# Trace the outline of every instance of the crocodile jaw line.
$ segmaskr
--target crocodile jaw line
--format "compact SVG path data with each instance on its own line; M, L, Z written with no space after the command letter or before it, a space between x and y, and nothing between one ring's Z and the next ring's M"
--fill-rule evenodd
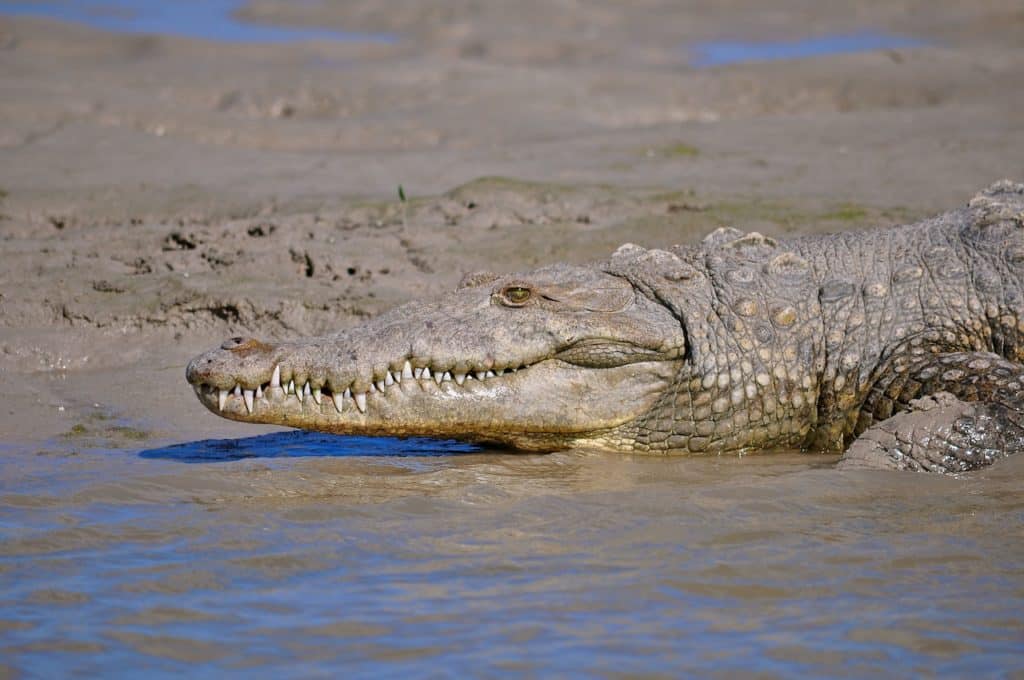
M215 414L238 421L273 424L346 434L449 437L474 441L502 442L529 449L553 449L598 437L643 412L670 383L678 362L652 361L610 368L594 369L583 368L549 358L523 368L456 373L413 367L407 360L401 370L388 372L383 379L369 382L367 391L353 392L350 387L340 393L282 380L280 366L274 366L270 380L255 387L237 385L229 389L199 382L192 385L200 401ZM614 400L587 398L591 395L608 394L607 390L617 391L621 399Z

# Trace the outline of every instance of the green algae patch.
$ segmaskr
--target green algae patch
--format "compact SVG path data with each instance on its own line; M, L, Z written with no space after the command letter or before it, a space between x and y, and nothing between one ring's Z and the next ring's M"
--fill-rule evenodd
M643 155L649 158L695 158L701 155L701 150L697 147L682 141L677 141L661 147L648 147L643 150Z
M79 437L88 434L89 432L88 428L84 425L80 423L74 425L70 428L68 432L63 435L66 438L70 438Z
M866 220L869 216L869 211L865 207L853 204L846 203L838 205L833 211L821 215L821 219L825 220L840 221L861 221Z
M152 433L134 428L125 426L116 426L109 429L108 432L110 435L130 441L140 442L149 440L153 437Z
M154 435L148 431L126 425L107 424L103 419L92 419L90 425L83 423L76 423L59 437L66 441L73 441L87 448L99 448L110 447L115 448L151 440Z
M683 142L677 142L659 151L661 155L671 157L696 157L700 155L700 150L696 147Z

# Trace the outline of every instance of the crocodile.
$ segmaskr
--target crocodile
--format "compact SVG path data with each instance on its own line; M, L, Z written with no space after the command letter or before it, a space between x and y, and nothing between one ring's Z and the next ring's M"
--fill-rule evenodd
M557 264L518 274L470 273L453 290L431 301L411 302L351 328L321 337L278 343L237 336L190 361L185 374L203 405L229 419L346 434L443 437L542 452L577 447L640 453L719 453L777 449L845 452L839 464L955 474L985 467L1024 446L1024 185L1003 180L978 193L966 206L914 224L780 240L723 226L695 244L659 249L623 244L606 260L585 266Z

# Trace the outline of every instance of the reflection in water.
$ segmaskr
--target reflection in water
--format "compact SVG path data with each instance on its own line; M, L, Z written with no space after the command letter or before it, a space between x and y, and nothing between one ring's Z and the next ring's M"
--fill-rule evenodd
M98 29L121 33L142 34L161 34L228 42L270 43L315 40L393 43L398 38L389 34L354 33L316 28L299 28L250 23L240 20L235 13L244 4L244 0L104 0L48 1L26 2L22 0L0 0L0 14L38 16L81 23Z
M376 440L287 433L226 443L208 441L139 450L81 448L66 438L38 450L7 447L0 457L0 671L41 676L104 675L142 666L154 673L214 677L255 668L264 675L422 675L425 668L451 675L607 673L709 676L757 668L768 675L864 675L916 668L949 675L1024 671L1020 642L1024 637L1024 490L1019 483L1024 456L965 479L831 468L836 457L787 453L741 457L671 458L572 452L538 455L464 450L443 442ZM401 456L380 455L393 446Z
M808 58L835 54L925 46L925 42L917 39L877 32L866 31L856 33L824 36L786 42L718 41L699 43L690 49L690 64L695 67L706 68L744 62Z

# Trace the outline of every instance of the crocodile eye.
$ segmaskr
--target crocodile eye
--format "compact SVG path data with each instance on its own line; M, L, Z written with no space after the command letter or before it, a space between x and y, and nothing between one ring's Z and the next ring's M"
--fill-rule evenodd
M532 294L531 289L521 286L510 286L505 288L501 291L501 295L507 304L518 306L522 305L528 301Z

